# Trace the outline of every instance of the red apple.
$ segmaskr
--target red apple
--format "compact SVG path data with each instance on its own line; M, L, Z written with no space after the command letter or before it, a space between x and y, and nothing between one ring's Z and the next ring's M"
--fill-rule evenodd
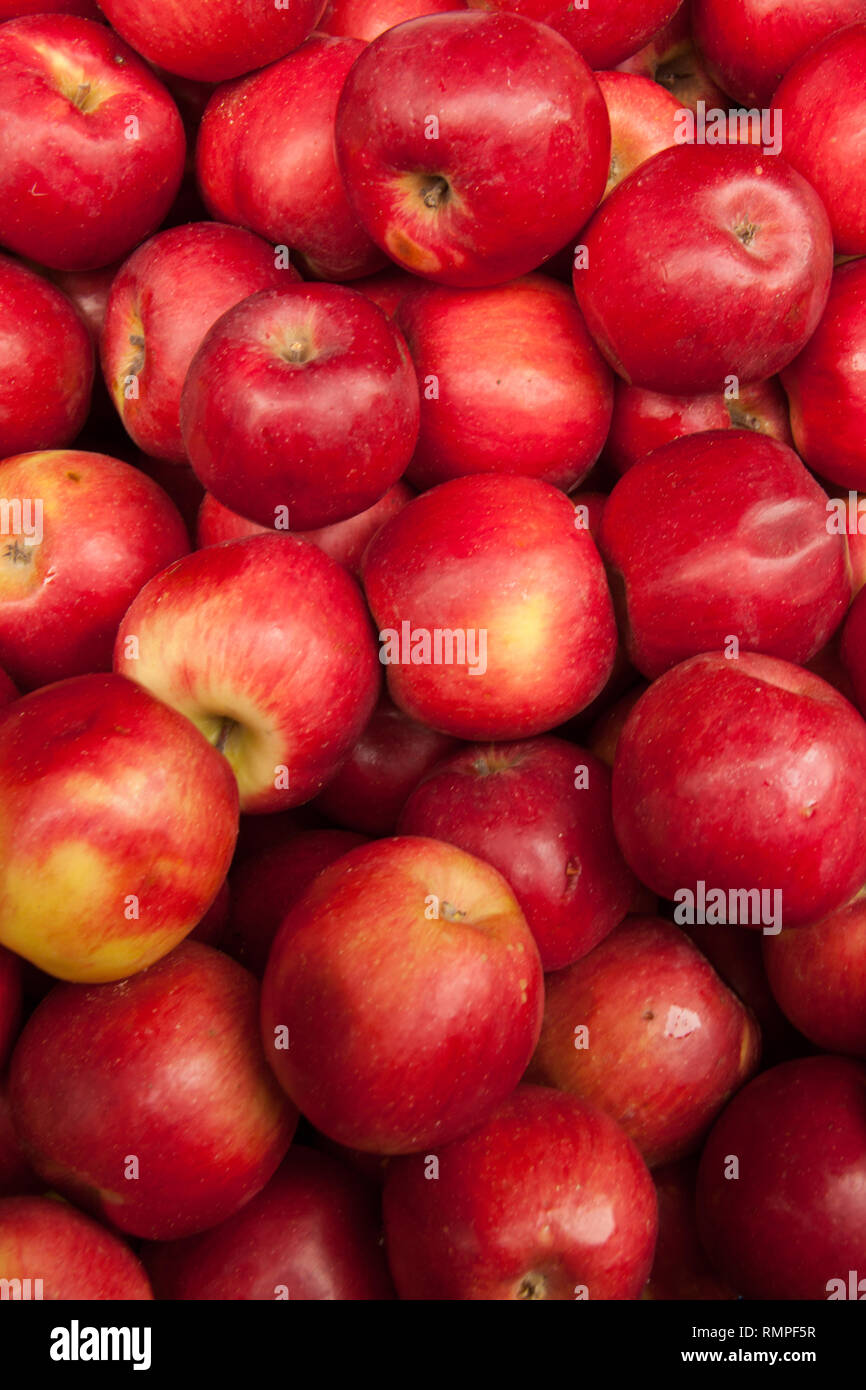
M764 963L772 992L787 1017L811 1041L827 1051L866 1056L866 899L861 895L850 904L817 923L783 932L777 937L763 940Z
M206 492L188 464L177 464L147 455L129 446L125 452L133 466L153 480L169 496L184 520L191 548L195 548L197 519Z
M334 1301L393 1299L393 1290L379 1239L380 1217L375 1193L361 1177L329 1156L301 1146L293 1146L280 1169L262 1191L227 1221L200 1235L144 1248L143 1255L158 1298L165 1300L249 1300Z
M314 30L325 0L294 0L290 3L262 3L258 0L100 0L100 6L112 26L149 62L184 78L213 83L244 74L292 51Z
M415 487L424 488L473 473L514 473L541 478L567 491L582 481L601 451L609 427L613 396L613 377L591 340L569 289L547 276L534 275L494 288L461 290L436 286L405 296L394 318L404 334L416 368L421 402L421 422L417 445L406 476Z
M866 714L866 589L861 589L854 601L844 627L840 649L843 666L852 684L856 702L862 713Z
M339 99L336 127L337 157L347 192L361 222L375 242L404 268L441 283L467 287L500 284L535 268L577 232L602 197L609 163L610 133L603 97L584 59L554 30L516 15L454 12L411 20L381 34L357 58Z
M313 545L290 536L271 533L197 551L154 578L140 592L120 625L115 650L115 668L185 715L227 759L237 779L243 811L275 811L298 805L314 797L352 748L372 712L378 694L379 671L369 617L357 585L344 569Z
M18 698L19 692L5 671L0 670L0 708L4 707Z
M705 110L727 108L729 100L707 73L702 56L694 46L691 31L691 0L683 0L669 24L659 30L647 44L617 66L617 70L646 76L671 92L682 107L696 111L698 101L705 102Z
M613 774L613 823L624 857L641 880L662 896L678 901L679 921L688 923L690 903L698 911L700 891L725 894L727 914L716 897L707 907L707 919L723 931L725 920L778 934L780 926L797 926L815 920L847 902L866 880L866 786L859 772L866 755L866 724L851 704L817 676L774 658L744 652L737 660L709 653L682 663L656 681L634 706L619 740Z
M0 0L0 22L28 15L50 13L65 13L96 20L102 17L95 0Z
M588 731L586 743L590 751L612 770L618 741L626 721L634 706L648 687L647 683L641 680L627 691L621 697L593 722Z
M609 68L633 54L670 21L681 0L582 0L509 0L469 0L470 8L517 13L549 25L564 35L594 69Z
M450 845L428 839L400 837L360 846L321 872L286 916L269 957L262 990L262 1038L271 1064L284 1089L316 1128L340 1143L378 1154L406 1153L449 1142L481 1122L521 1079L537 1039L543 1004L542 970L535 944L508 883L492 867Z
M451 755L426 774L409 797L398 820L398 834L428 836L452 843L493 865L509 881L535 939L545 971L557 970L586 954L625 917L638 886L624 862L614 838L610 808L610 771L583 748L558 738L539 738L510 744L472 745Z
M19 502L20 508L9 512L10 531L0 523L5 538L0 553L0 660L19 686L30 689L67 677L110 669L117 624L144 583L189 550L184 523L167 496L138 470L107 456L74 450L59 450L15 456L0 464L0 495Z
M22 979L21 962L18 957L0 947L0 1072L5 1065L20 1027L22 1012Z
M127 432L145 453L180 464L187 462L180 426L181 391L191 362L205 334L224 313L257 291L275 288L300 278L290 266L278 268L273 248L243 229L213 223L194 223L165 231L140 246L124 264L113 281L101 338L102 367L108 389Z
M222 947L222 938L226 930L229 919L231 907L229 886L227 878L221 886L211 904L198 923L189 934L189 939L198 941L204 944L218 947Z
M389 28L422 15L444 13L466 8L465 0L328 0L323 14L316 27L319 33L351 37L367 43Z
M50 278L73 303L88 329L94 343L97 347L105 318L109 295L114 278L123 264L119 262L91 270L56 270L50 272Z
M681 929L652 917L630 917L581 960L547 977L544 1023L529 1075L533 1080L589 1099L616 1120L633 1140L650 1166L669 1162L697 1151L709 1126L729 1098L758 1067L761 1034L752 1016Z
M738 644L736 650L758 651L803 665L826 644L843 619L852 596L847 554L843 537L827 532L827 496L792 449L759 433L729 430L687 436L654 451L629 470L612 491L603 516L599 545L615 592L622 593L622 617L629 660L650 680L689 657Z
M87 417L94 375L94 350L85 327L68 298L38 274L6 256L0 255L0 458L31 449L51 448L67 444L78 434Z
M405 713L437 730L465 739L520 738L549 730L582 710L602 689L613 667L617 640L612 604L599 554L587 530L577 526L572 502L544 481L516 476L486 475L452 480L413 500L374 537L362 562L362 581L384 645L379 658L387 665L390 696Z
M817 193L790 165L747 145L682 144L655 154L609 196L580 236L585 253L574 272L575 291L589 329L608 361L627 383L660 392L688 394L724 390L733 376L743 383L767 378L788 364L808 341L820 318L829 293L833 252L829 221Z
M611 126L611 157L605 197L634 170L656 153L675 144L678 119L681 108L679 101L668 91L648 77L619 71L596 72L596 78L606 105Z
M696 1227L695 1194L697 1163L692 1157L656 1169L653 1175L658 1199L659 1230L652 1270L641 1298L656 1301L733 1300L738 1295L714 1273L699 1241Z
M400 1298L411 1300L636 1300L650 1270L657 1231L656 1197L652 1181L634 1145L614 1122L587 1101L535 1086L520 1086L478 1129L433 1154L399 1158L389 1164L384 1197L388 1258Z
M0 121L4 130L4 157L0 165L0 240L11 249L53 268L86 270L104 266L121 258L162 222L179 187L184 162L184 128L173 100L145 63L107 27L72 15L40 15L11 21L0 28Z
M0 1198L40 1194L45 1191L45 1184L34 1172L25 1155L13 1125L8 1094L8 1078L0 1073Z
M181 421L184 443L197 477L224 505L264 525L306 530L339 522L372 506L396 483L410 459L418 430L419 409L417 380L401 335L381 309L366 297L342 286L307 284L257 293L225 314L208 333L194 357L182 392Z
M250 974L220 952L189 941L135 978L104 987L56 986L31 1016L15 1049L9 1074L13 1121L36 1168L45 1179L126 1233L161 1241L194 1234L228 1218L265 1185L286 1153L298 1116L282 1094L267 1067L257 1033L258 985Z
M826 1300L835 1297L862 1297L863 1285L849 1293L850 1272L862 1281L863 1252L866 1247L866 1068L853 1061L831 1055L790 1061L763 1073L735 1097L712 1130L700 1163L697 1192L699 1236L716 1268L746 1299Z
M177 945L200 920L225 878L237 834L237 794L230 768L187 721L129 681L111 674L85 676L51 685L10 705L0 716L0 942L50 974L74 981L119 980L147 967Z
M404 297L424 286L426 282L396 266L391 266L385 270L354 280L351 287L355 290L362 293L379 305L389 317L393 316Z
M23 1196L0 1199L0 1279L21 1290L10 1295L14 1298L39 1298L48 1301L127 1301L152 1300L153 1296L144 1268L123 1240L68 1204L45 1197Z

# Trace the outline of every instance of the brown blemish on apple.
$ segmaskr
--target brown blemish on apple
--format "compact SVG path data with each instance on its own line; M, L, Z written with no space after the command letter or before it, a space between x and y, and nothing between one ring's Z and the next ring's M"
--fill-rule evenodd
M440 269L439 258L409 238L401 228L390 228L385 237L386 249L393 258L407 265L416 272L434 272Z
M4 549L3 554L4 558L9 559L13 565L21 564L29 566L32 562L32 551L35 547L25 545L20 540L16 538Z
M66 475L67 479L76 483L81 481L81 477L80 474L70 471L68 471Z

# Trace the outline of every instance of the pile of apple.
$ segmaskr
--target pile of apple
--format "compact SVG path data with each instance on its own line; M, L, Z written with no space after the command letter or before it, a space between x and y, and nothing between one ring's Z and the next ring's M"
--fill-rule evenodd
M866 1296L866 503L866 187L866 0L469 0L70 0L0 0L0 1125L0 1280L43 1280L45 1299L814 1299Z

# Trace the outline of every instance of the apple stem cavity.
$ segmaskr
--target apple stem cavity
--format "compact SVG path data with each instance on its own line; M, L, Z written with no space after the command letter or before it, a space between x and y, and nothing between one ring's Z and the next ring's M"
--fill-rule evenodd
M423 181L420 187L421 200L426 207L432 210L436 210L448 201L450 196L450 186L447 180L439 174Z
M233 731L237 726L237 721L227 716L221 718L216 738L213 745L218 751L224 754L228 743Z

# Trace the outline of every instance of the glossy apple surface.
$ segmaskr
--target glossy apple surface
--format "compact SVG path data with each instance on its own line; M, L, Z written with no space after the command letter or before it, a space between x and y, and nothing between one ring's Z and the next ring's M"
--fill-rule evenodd
M591 0L582 4L566 0L469 0L471 8L516 13L551 26L566 37L594 69L612 67L640 49L652 36L670 21L680 0Z
M611 158L605 196L646 160L674 144L680 104L672 93L648 77L637 74L614 71L596 72L596 78L606 105L611 126Z
M329 0L316 27L319 33L351 37L367 43L389 28L422 15L444 13L466 8L465 0Z
M866 1057L866 900L861 896L848 905L820 921L802 928L793 929L763 940L763 955L770 987L781 1008L797 1029L819 1047L828 1051Z
M66 1203L39 1196L30 1197L20 1196L0 1200L0 1280L30 1280L31 1297L36 1297L36 1281L41 1281L38 1297L48 1301L123 1301L152 1300L153 1294L143 1266L125 1243L99 1223Z
M662 1166L653 1172L658 1202L659 1232L652 1269L641 1298L656 1301L709 1301L732 1300L738 1296L713 1270L698 1238L696 1225L695 1194L697 1161L693 1158Z

